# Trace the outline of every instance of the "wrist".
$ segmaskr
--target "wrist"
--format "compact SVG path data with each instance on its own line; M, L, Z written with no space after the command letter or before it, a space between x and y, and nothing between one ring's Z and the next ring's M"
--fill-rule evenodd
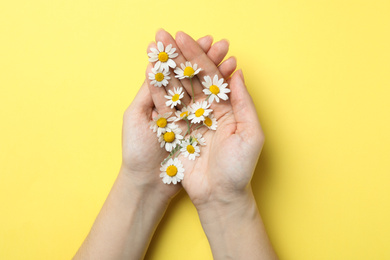
M257 213L257 206L250 186L242 190L224 194L223 193L211 195L208 200L194 206L197 208L198 214L203 225L213 224L216 222L230 221L234 221L234 219L239 219L243 217L243 215L248 216L248 213Z
M163 207L165 209L170 202L171 198L162 191L159 190L159 187L153 183L146 181L142 180L142 176L148 175L147 173L133 172L129 170L124 167L121 167L118 176L117 180L123 188L127 190L128 196L133 200L138 201L142 201L146 203L150 206L159 208ZM141 178L133 177L135 176L141 176Z

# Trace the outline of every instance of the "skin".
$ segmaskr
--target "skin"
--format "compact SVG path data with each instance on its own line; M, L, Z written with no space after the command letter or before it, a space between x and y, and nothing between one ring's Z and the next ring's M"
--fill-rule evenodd
M205 100L201 83L205 75L222 77L228 80L231 91L229 100L218 103L214 102L211 107L218 121L217 131L208 130L205 126L199 129L206 140L206 146L201 147L201 156L192 162L180 155L179 158L185 167L185 176L180 185L165 185L159 176L161 162L167 157L167 152L160 148L156 135L149 128L149 122L159 114L177 111L165 105L167 90L181 85L186 92L182 101L187 105L191 104L192 89L188 79L177 80L171 70L171 79L167 87L160 88L150 85L149 80L145 80L137 95L124 114L122 145L123 160L119 175L88 236L73 259L142 259L153 234L170 201L183 187L197 209L204 230L209 240L214 259L277 259L265 231L250 185L251 178L264 142L264 137L253 102L245 86L242 70L234 72L237 66L235 58L231 57L222 62L228 51L229 43L225 40L212 44L213 40L209 35L196 41L183 32L177 32L175 39L163 29L156 32L156 42L161 41L165 45L172 44L180 55L175 60L177 66L186 61L197 64L203 69L193 80L195 102ZM186 123L178 122L184 133L186 129ZM152 67L150 64L146 71L146 78ZM155 43L151 43L147 49L155 47Z

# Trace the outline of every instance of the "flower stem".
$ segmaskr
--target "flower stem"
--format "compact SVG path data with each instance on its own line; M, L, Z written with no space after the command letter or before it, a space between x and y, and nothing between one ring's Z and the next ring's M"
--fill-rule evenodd
M208 101L209 97L210 99L211 93L210 96L209 94L205 100L206 101Z
M188 124L188 129L187 134L190 134L190 130L192 126L192 122L189 126ZM188 121L188 123L189 123L189 122Z
M202 124L198 126L193 130L196 130L203 126L203 124Z
M195 103L194 96L194 90L192 80L192 78L190 78L190 80L192 91L192 99L193 103Z
M181 152L180 151L174 155L173 158L174 159L178 156L179 156Z
M163 166L173 155L173 159L176 157L175 154L179 149L180 151L180 146L178 143L175 148L171 151L167 158L166 157L162 163Z
M186 117L185 120L187 124L187 130L186 134L189 134L190 132L190 126L189 121Z

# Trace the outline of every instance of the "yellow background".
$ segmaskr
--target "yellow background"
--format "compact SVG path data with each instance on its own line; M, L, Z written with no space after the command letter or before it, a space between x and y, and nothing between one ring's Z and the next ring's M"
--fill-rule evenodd
M231 44L229 55L237 56L238 67L243 69L248 87L254 99L266 136L266 143L252 182L256 198L272 243L281 259L390 259L390 45L390 1L339 0L327 1L215 1L53 0L0 0L0 259L70 259L83 241L103 203L119 170L121 158L121 128L123 112L132 100L144 78L144 71L147 64L146 47L154 38L155 31L161 27L172 33L182 30L197 38L211 33L217 41L225 37ZM207 240L201 228L196 211L183 191L173 202L156 233L146 259L212 259Z

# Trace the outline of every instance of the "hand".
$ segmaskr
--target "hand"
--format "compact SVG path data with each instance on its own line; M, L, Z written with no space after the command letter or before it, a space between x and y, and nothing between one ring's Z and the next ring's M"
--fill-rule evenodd
M123 157L121 173L129 177L134 182L134 186L148 191L153 190L154 193L161 194L162 201L167 201L171 198L181 189L181 185L165 185L159 176L161 163L167 155L166 151L160 148L156 135L149 127L149 122L158 114L173 111L165 105L165 97L166 93L164 87L159 88L151 85L149 79L146 79L134 100L124 114L122 145ZM225 41L221 41L212 45L212 37L206 36L195 42L196 46L206 53L212 63L217 65L223 60L227 53L229 44ZM161 30L156 33L156 42L159 41L163 42L165 46L174 41L171 35L165 31ZM235 69L235 60L231 59L221 64L221 71L228 73ZM168 85L167 89L173 88L179 81L172 76L172 79ZM149 65L146 76L151 69L151 65ZM147 48L155 47L155 42ZM187 95L187 102L189 98Z
M236 71L228 81L231 89L230 99L219 103L212 103L211 107L218 122L218 126L216 132L204 127L199 129L206 140L206 145L201 148L200 156L194 161L190 161L185 158L181 158L186 170L182 184L197 209L201 224L209 241L214 259L278 259L269 240L260 216L251 188L249 184L256 164L264 142L264 137L253 102L245 86L242 71ZM220 78L229 78L220 67L218 69L190 36L179 32L176 36L176 43L185 59L200 66L203 70L197 77L202 80L203 76L207 75L212 77L216 74ZM196 80L194 85L195 101L205 100L205 96L202 92L202 86ZM190 91L187 85L187 92Z
M264 142L264 137L253 102L245 86L242 71L237 71L229 81L231 90L230 99L226 101L221 100L220 103L213 102L211 106L218 121L218 127L216 131L209 130L205 127L199 129L206 140L206 146L201 148L200 156L194 161L190 161L186 158L180 157L186 170L182 184L194 204L198 208L205 204L214 200L225 201L236 197L247 189ZM203 92L203 87L200 83L206 75L228 78L236 66L228 68L233 70L225 70L223 64L218 67L213 62L191 37L184 33L180 32L176 36L176 41L171 43L180 50L179 58L196 64L203 69L198 75L198 80L194 80L195 101L203 101L206 97ZM192 91L187 79L180 81L190 97ZM184 102L190 103L188 98Z

